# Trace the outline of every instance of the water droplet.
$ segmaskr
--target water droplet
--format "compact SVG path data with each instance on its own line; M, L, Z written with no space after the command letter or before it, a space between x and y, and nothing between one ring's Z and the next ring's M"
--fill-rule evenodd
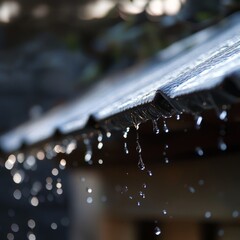
M13 176L13 181L17 184L19 184L24 180L25 174L22 170L18 170L20 171L15 172Z
M149 176L152 176L152 174L153 176L152 171L148 170L147 172Z
M90 193L92 193L92 189L91 188L87 188L87 192Z
M163 124L163 131L166 133L170 132L169 131L169 129L168 129L166 121L164 119Z
M5 163L5 168L9 170L11 170L13 168L16 161L16 157L14 155L10 155Z
M124 148L125 154L129 154L129 151L127 146L127 142L124 142Z
M167 215L167 210L163 209L165 210L162 211L164 215Z
M18 189L16 189L13 194L13 195L16 200L20 200L22 196L22 194L20 190Z
M227 145L221 137L218 142L218 148L222 151L226 151L227 149Z
M124 132L123 131L123 136L126 140L128 135L128 134L130 130L130 128L128 126Z
M111 136L111 132L107 132L106 134L107 138L110 138Z
M66 154L71 154L77 147L77 141L74 139L70 141L71 142L67 144L66 149Z
M27 170L31 169L34 170L36 169L36 161L35 157L30 155L30 156L27 157L23 164L23 167Z
M157 120L153 120L152 122L153 126L153 131L156 133L154 134L159 134L160 131L157 123Z
M139 195L144 199L145 198L145 194L141 191L140 190Z
M228 111L225 110L221 111L219 115L219 119L223 121L227 121L227 112Z
M145 165L142 158L141 151L142 151L141 146L139 140L139 134L137 130L136 143L137 144L136 149L137 151L139 156L138 165L139 169L143 171L145 169Z
M93 198L92 197L88 197L87 199L87 203L90 204L93 202Z
M84 158L86 162L90 162L90 161L92 157L92 148L90 142L90 140L86 138L85 137L84 142L86 149L85 157Z
M167 165L169 162L169 161L168 157L165 157L164 160Z
M196 116L195 118L196 124L195 125L196 129L200 129L201 127L202 122L203 120L202 116Z
M14 222L11 226L11 230L16 233L17 232L19 231L19 226L15 223Z
M7 235L7 239L10 240L14 240L14 235L12 233L8 233Z
M51 225L51 228L54 230L56 230L58 226L57 225L57 224L53 222Z
M36 238L35 234L34 234L30 232L29 234L28 232L28 239L31 240L36 240Z
M35 221L33 219L29 219L28 222L28 227L32 229L34 229L36 225Z
M143 156L139 155L139 159L138 164L139 169L143 171L144 169L145 171L145 165L142 159L142 157Z
M238 218L239 216L239 211L236 210L232 212L232 217L234 218Z
M97 146L99 150L103 148L103 144L102 139L103 141L103 136L101 132L99 132L98 136L97 140L98 138L98 146Z
M31 205L35 207L38 206L39 202L38 198L36 197L32 197L30 201Z
M147 187L146 182L145 184L144 182L142 186L145 190Z
M207 218L207 219L211 218L212 215L210 211L206 211L208 212L205 212L205 218Z
M53 168L52 170L52 174L53 176L57 176L59 173L59 172L57 168Z
M141 204L138 200L137 205L137 206L141 206Z
M103 164L103 160L101 159L99 159L98 162L101 166Z
M177 114L176 116L176 120L178 120L179 121L181 117L180 114Z
M59 166L59 168L63 170L64 168L65 170L66 164L66 160L65 159L61 159Z
M196 192L195 188L191 186L189 186L188 190L189 188L189 192L194 193Z
M36 156L38 160L44 160L45 159L45 155L44 151L40 151L36 153L38 154Z
M156 226L154 230L155 235L158 236L162 233L161 232L160 228Z
M196 147L195 150L198 156L203 156L204 154L204 152L202 148L200 147Z

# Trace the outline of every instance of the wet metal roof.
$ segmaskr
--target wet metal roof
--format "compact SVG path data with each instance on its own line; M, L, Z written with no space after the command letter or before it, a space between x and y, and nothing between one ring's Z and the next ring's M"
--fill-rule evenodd
M175 113L184 112L198 113L205 109L216 108L220 108L224 105L231 104L240 100L240 77L239 73L240 65L240 14L235 14L217 25L197 33L190 37L174 44L161 52L145 63L117 76L103 80L84 96L64 106L55 109L36 121L27 123L12 131L4 135L0 139L0 145L3 150L9 152L17 150L23 145L32 145L52 137L56 133L63 136L78 132L83 132L100 128L104 128L110 130L114 128L121 128L153 118L157 118L163 116L170 116Z

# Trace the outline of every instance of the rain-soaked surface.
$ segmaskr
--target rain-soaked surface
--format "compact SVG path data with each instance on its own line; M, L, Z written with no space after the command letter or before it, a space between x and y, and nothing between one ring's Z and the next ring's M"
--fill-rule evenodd
M239 53L240 49L239 24L239 16L238 13L216 27L208 29L196 34L195 38L205 39L200 44L197 40L197 46L183 45L184 41L178 44L183 47L181 52L177 51L174 58L170 57L161 62L161 53L153 59L146 63L138 69L134 69L121 75L121 76L108 79L100 83L83 97L68 105L62 108L54 110L39 120L35 122L27 124L3 136L0 141L2 149L8 151L12 151L20 148L23 144L30 145L51 137L56 133L65 134L78 130L82 130L86 127L94 128L95 122L97 122L104 127L117 128L123 121L122 117L127 119L126 125L130 124L129 118L139 118L140 112L143 118L137 120L141 122L151 118L151 115L161 115L163 110L169 114L171 113L172 109L179 111L196 111L196 107L204 109L214 107L219 98L224 98L225 104L235 102L238 88L237 80L231 80L235 88L234 92L228 92L228 88L218 88L228 76L236 72L239 67ZM149 114L146 110L141 110L141 106L145 104L150 104L151 109ZM176 44L163 51L164 55L176 48ZM203 92L209 90L209 95L207 100ZM159 103L157 99L160 95L164 100ZM199 98L192 97L192 95L199 93ZM124 116L123 112L130 109L130 112ZM212 94L211 89L212 91L219 91L219 94ZM168 110L164 109L165 105L170 105ZM206 101L202 103L204 96ZM194 40L194 35L190 39ZM120 118L115 117L119 114Z

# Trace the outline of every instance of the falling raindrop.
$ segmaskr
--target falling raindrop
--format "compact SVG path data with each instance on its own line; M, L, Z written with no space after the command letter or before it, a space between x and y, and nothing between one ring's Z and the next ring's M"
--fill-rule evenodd
M52 170L52 174L53 176L57 176L59 173L59 172L57 168L53 168Z
M154 130L155 134L159 134L160 131L157 123L157 120L152 120L153 128L153 132Z
M61 159L59 166L59 168L63 170L64 168L65 170L66 164L66 160L65 159Z
M212 215L210 211L206 211L208 212L205 212L205 218L207 218L207 219L211 218Z
M203 117L201 116L196 116L195 119L195 127L196 129L200 129L201 128L202 120L203 122Z
M38 154L36 156L38 160L44 160L45 156L45 155L44 151L40 151L36 153Z
M101 166L103 164L103 160L101 159L99 159L98 162Z
M164 209L162 212L164 215L167 215L167 210Z
M86 138L85 137L84 142L86 149L85 157L84 158L86 162L90 162L90 161L92 157L92 148L90 142L90 140Z
M238 218L239 216L239 211L236 210L232 212L232 217L234 218Z
M93 198L92 197L88 197L87 199L87 203L90 204L93 202Z
M223 121L227 121L227 112L228 111L224 110L220 112L219 115L219 119Z
M66 154L71 154L77 147L77 141L74 139L72 140L67 144L66 149Z
M13 176L13 181L17 184L19 184L24 180L25 174L22 170L18 170L20 171L15 172Z
M196 152L198 156L203 156L204 154L204 152L202 148L200 147L196 147L195 149L195 153Z
M137 204L138 207L141 206L141 202L138 201Z
M87 188L87 192L90 193L92 193L92 189L91 188Z
M38 206L39 202L38 198L36 197L32 197L30 201L31 205L35 207Z
M147 187L146 182L145 184L144 182L142 186L145 190Z
M166 121L164 119L163 124L163 131L166 133L170 132L169 131L169 129L168 129Z
M16 200L20 200L22 196L22 194L20 190L18 189L16 189L13 193L13 195Z
M14 235L12 233L8 233L7 235L7 239L10 240L14 240Z
M176 116L176 120L178 120L178 122L181 118L180 114L177 114Z
M58 226L57 225L57 224L53 222L51 225L51 228L52 230L56 230Z
M141 191L140 190L139 195L144 199L145 198L145 194Z
M148 170L147 172L149 176L152 176L152 174L153 176L152 171Z
M112 134L110 134L112 133L108 131L109 132L106 132L107 139L108 138L110 138Z
M34 229L36 225L35 221L33 219L29 219L28 222L28 227L32 229Z
M103 144L102 139L103 141L103 136L101 132L99 132L97 140L98 140L98 146L97 146L99 150L103 148Z
M162 233L161 232L160 228L156 226L154 229L154 232L156 236L158 236Z
M190 191L188 192L195 193L196 192L195 188L191 186L190 185L188 189Z
M34 234L31 232L29 232L28 235L28 239L31 240L36 240L36 238L35 234Z
M227 145L221 137L218 141L218 148L222 151L226 151L227 149Z
M14 222L11 226L11 230L16 233L17 232L19 231L19 226L15 223Z

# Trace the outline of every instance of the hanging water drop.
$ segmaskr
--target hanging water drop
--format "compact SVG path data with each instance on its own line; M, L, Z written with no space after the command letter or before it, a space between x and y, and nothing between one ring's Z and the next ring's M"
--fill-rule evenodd
M161 232L160 228L156 226L154 230L155 235L158 236L162 233Z
M153 120L152 122L153 126L153 131L156 133L154 134L159 134L160 131L157 123L157 120Z
M123 135L124 139L127 139L129 131L130 131L130 129L128 126L125 131L124 130ZM125 154L129 154L128 145L127 147L127 143L125 140L124 145L124 150Z
M145 171L145 165L142 159L142 157L140 153L139 158L138 165L139 169L143 171L144 169Z

